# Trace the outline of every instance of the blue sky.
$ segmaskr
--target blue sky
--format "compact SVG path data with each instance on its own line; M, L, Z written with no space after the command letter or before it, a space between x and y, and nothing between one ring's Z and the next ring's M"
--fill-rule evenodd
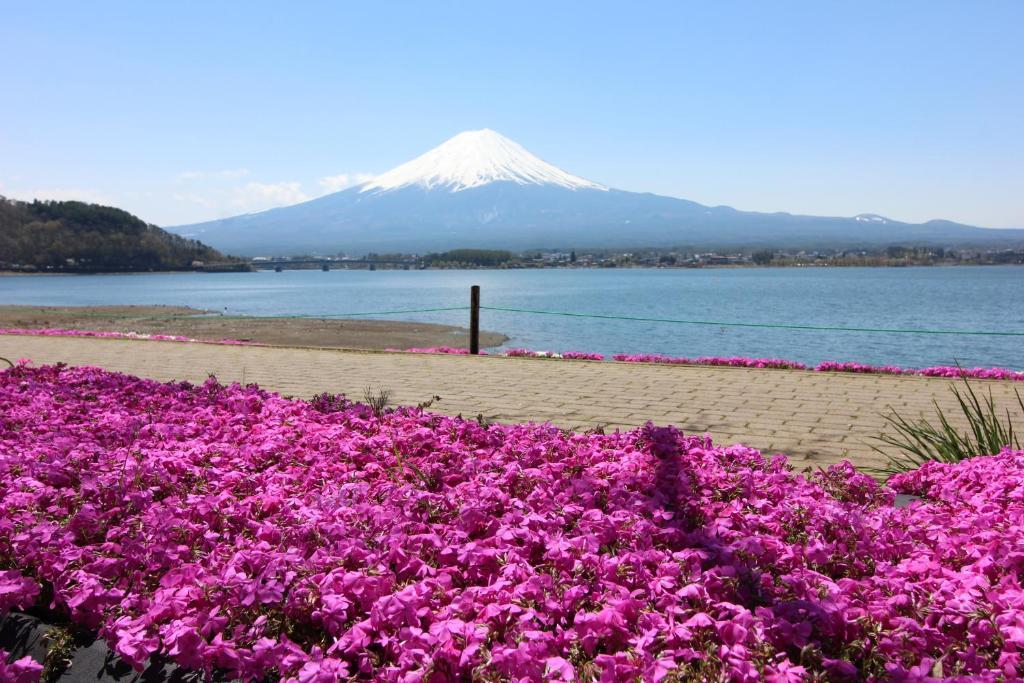
M1024 227L1024 2L953 2L475 3L205 2L0 2L0 195L81 198L119 205L154 223L172 225L247 212L310 198L402 163L465 129L491 127L568 171L620 189L647 191L744 209L839 215L873 212L912 222L939 217L992 227Z

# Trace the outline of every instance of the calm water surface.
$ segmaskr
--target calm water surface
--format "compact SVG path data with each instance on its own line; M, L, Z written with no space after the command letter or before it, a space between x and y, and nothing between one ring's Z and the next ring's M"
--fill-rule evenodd
M698 320L826 326L1024 331L1024 267L958 267L954 268L912 268L636 270L395 271L295 271L236 274L173 274L0 277L0 301L5 303L50 305L173 304L248 315L319 315L468 305L468 286L481 284L484 305L585 313ZM918 366L953 363L1024 368L1024 337L966 336L757 329L544 316L483 311L482 326L509 335L508 345L536 349L659 353L675 355L736 355L786 358L810 363L839 360ZM467 325L468 313L460 311L386 316L395 319Z

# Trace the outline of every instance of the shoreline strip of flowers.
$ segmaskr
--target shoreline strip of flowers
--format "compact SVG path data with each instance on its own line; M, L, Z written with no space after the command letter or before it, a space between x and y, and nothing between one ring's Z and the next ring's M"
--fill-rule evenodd
M254 342L230 339L214 340L203 340L177 335L153 334L130 332L83 330L56 328L0 328L0 335L51 336L86 337L97 338L110 338L136 340L215 344L224 345L260 345Z
M908 375L914 376L1024 381L1024 372L1003 368L939 366L920 368L906 368L890 365L881 366L852 362L825 361L812 367L800 362L773 358L729 357L676 357L658 354L616 354L610 359L617 362L781 369L808 370L818 372L837 372L867 374ZM246 346L260 346L260 343L238 340L200 340L183 336L124 332L76 330L54 328L44 329L0 328L0 335L21 335L86 337ZM562 359L601 361L608 360L604 354L578 351L556 352L514 348L489 354L481 350L481 355L546 359ZM468 355L468 349L447 346L405 349L387 348L386 352Z
M851 362L826 361L813 366L796 361L771 358L731 357L676 357L658 354L615 354L610 359L616 362L759 368L804 370L818 372L837 372L870 374L911 375L931 377L986 379L1024 381L1024 373L1005 368L963 368L955 366L937 366L921 368L905 368L889 365L880 366ZM516 348L489 354L498 356L549 359L576 359L600 361L607 360L603 354L574 351L558 352L529 350ZM399 349L386 349L389 352L455 354L468 355L468 349L443 346L438 347Z

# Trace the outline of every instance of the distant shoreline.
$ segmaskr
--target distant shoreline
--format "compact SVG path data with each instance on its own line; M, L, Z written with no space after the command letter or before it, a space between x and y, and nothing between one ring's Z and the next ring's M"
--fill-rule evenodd
M525 271L546 270L681 270L685 271L702 270L742 270L755 269L774 270L799 268L840 269L856 268L873 269L941 268L997 267L1023 267L1024 263L987 263L881 264L853 264L800 263L796 264L712 264L697 266L669 266L631 265L611 267L597 266L561 266L506 268L490 266L468 267L435 267L409 270L379 266L374 270L384 272L455 271L496 271L519 270ZM161 274L189 275L194 274L249 274L273 272L270 268L254 268L249 271L215 271L179 270L76 272L61 271L35 272L0 270L0 277L60 277L128 275L137 276ZM368 271L368 268L331 268L330 271ZM283 268L287 271L320 271L320 268Z

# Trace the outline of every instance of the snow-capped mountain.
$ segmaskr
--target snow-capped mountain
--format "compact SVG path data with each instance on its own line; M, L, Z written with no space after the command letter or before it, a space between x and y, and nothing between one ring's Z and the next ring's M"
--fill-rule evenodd
M864 247L888 244L989 245L1024 242L1024 230L993 230L940 221L912 225L866 213L851 217L821 217L774 213L743 212L724 206L710 207L683 199L613 189L569 173L541 159L499 133L487 129L460 133L432 150L361 185L292 206L170 229L203 241L225 252L244 255L310 253L421 252L463 247L484 247L513 249L672 246L696 248L759 247Z
M509 182L521 185L550 185L574 190L581 189L608 190L604 186L570 174L538 158L517 143L492 130L485 129L460 133L434 149L360 186L360 193L416 187L428 190L445 190L457 192L498 182Z

